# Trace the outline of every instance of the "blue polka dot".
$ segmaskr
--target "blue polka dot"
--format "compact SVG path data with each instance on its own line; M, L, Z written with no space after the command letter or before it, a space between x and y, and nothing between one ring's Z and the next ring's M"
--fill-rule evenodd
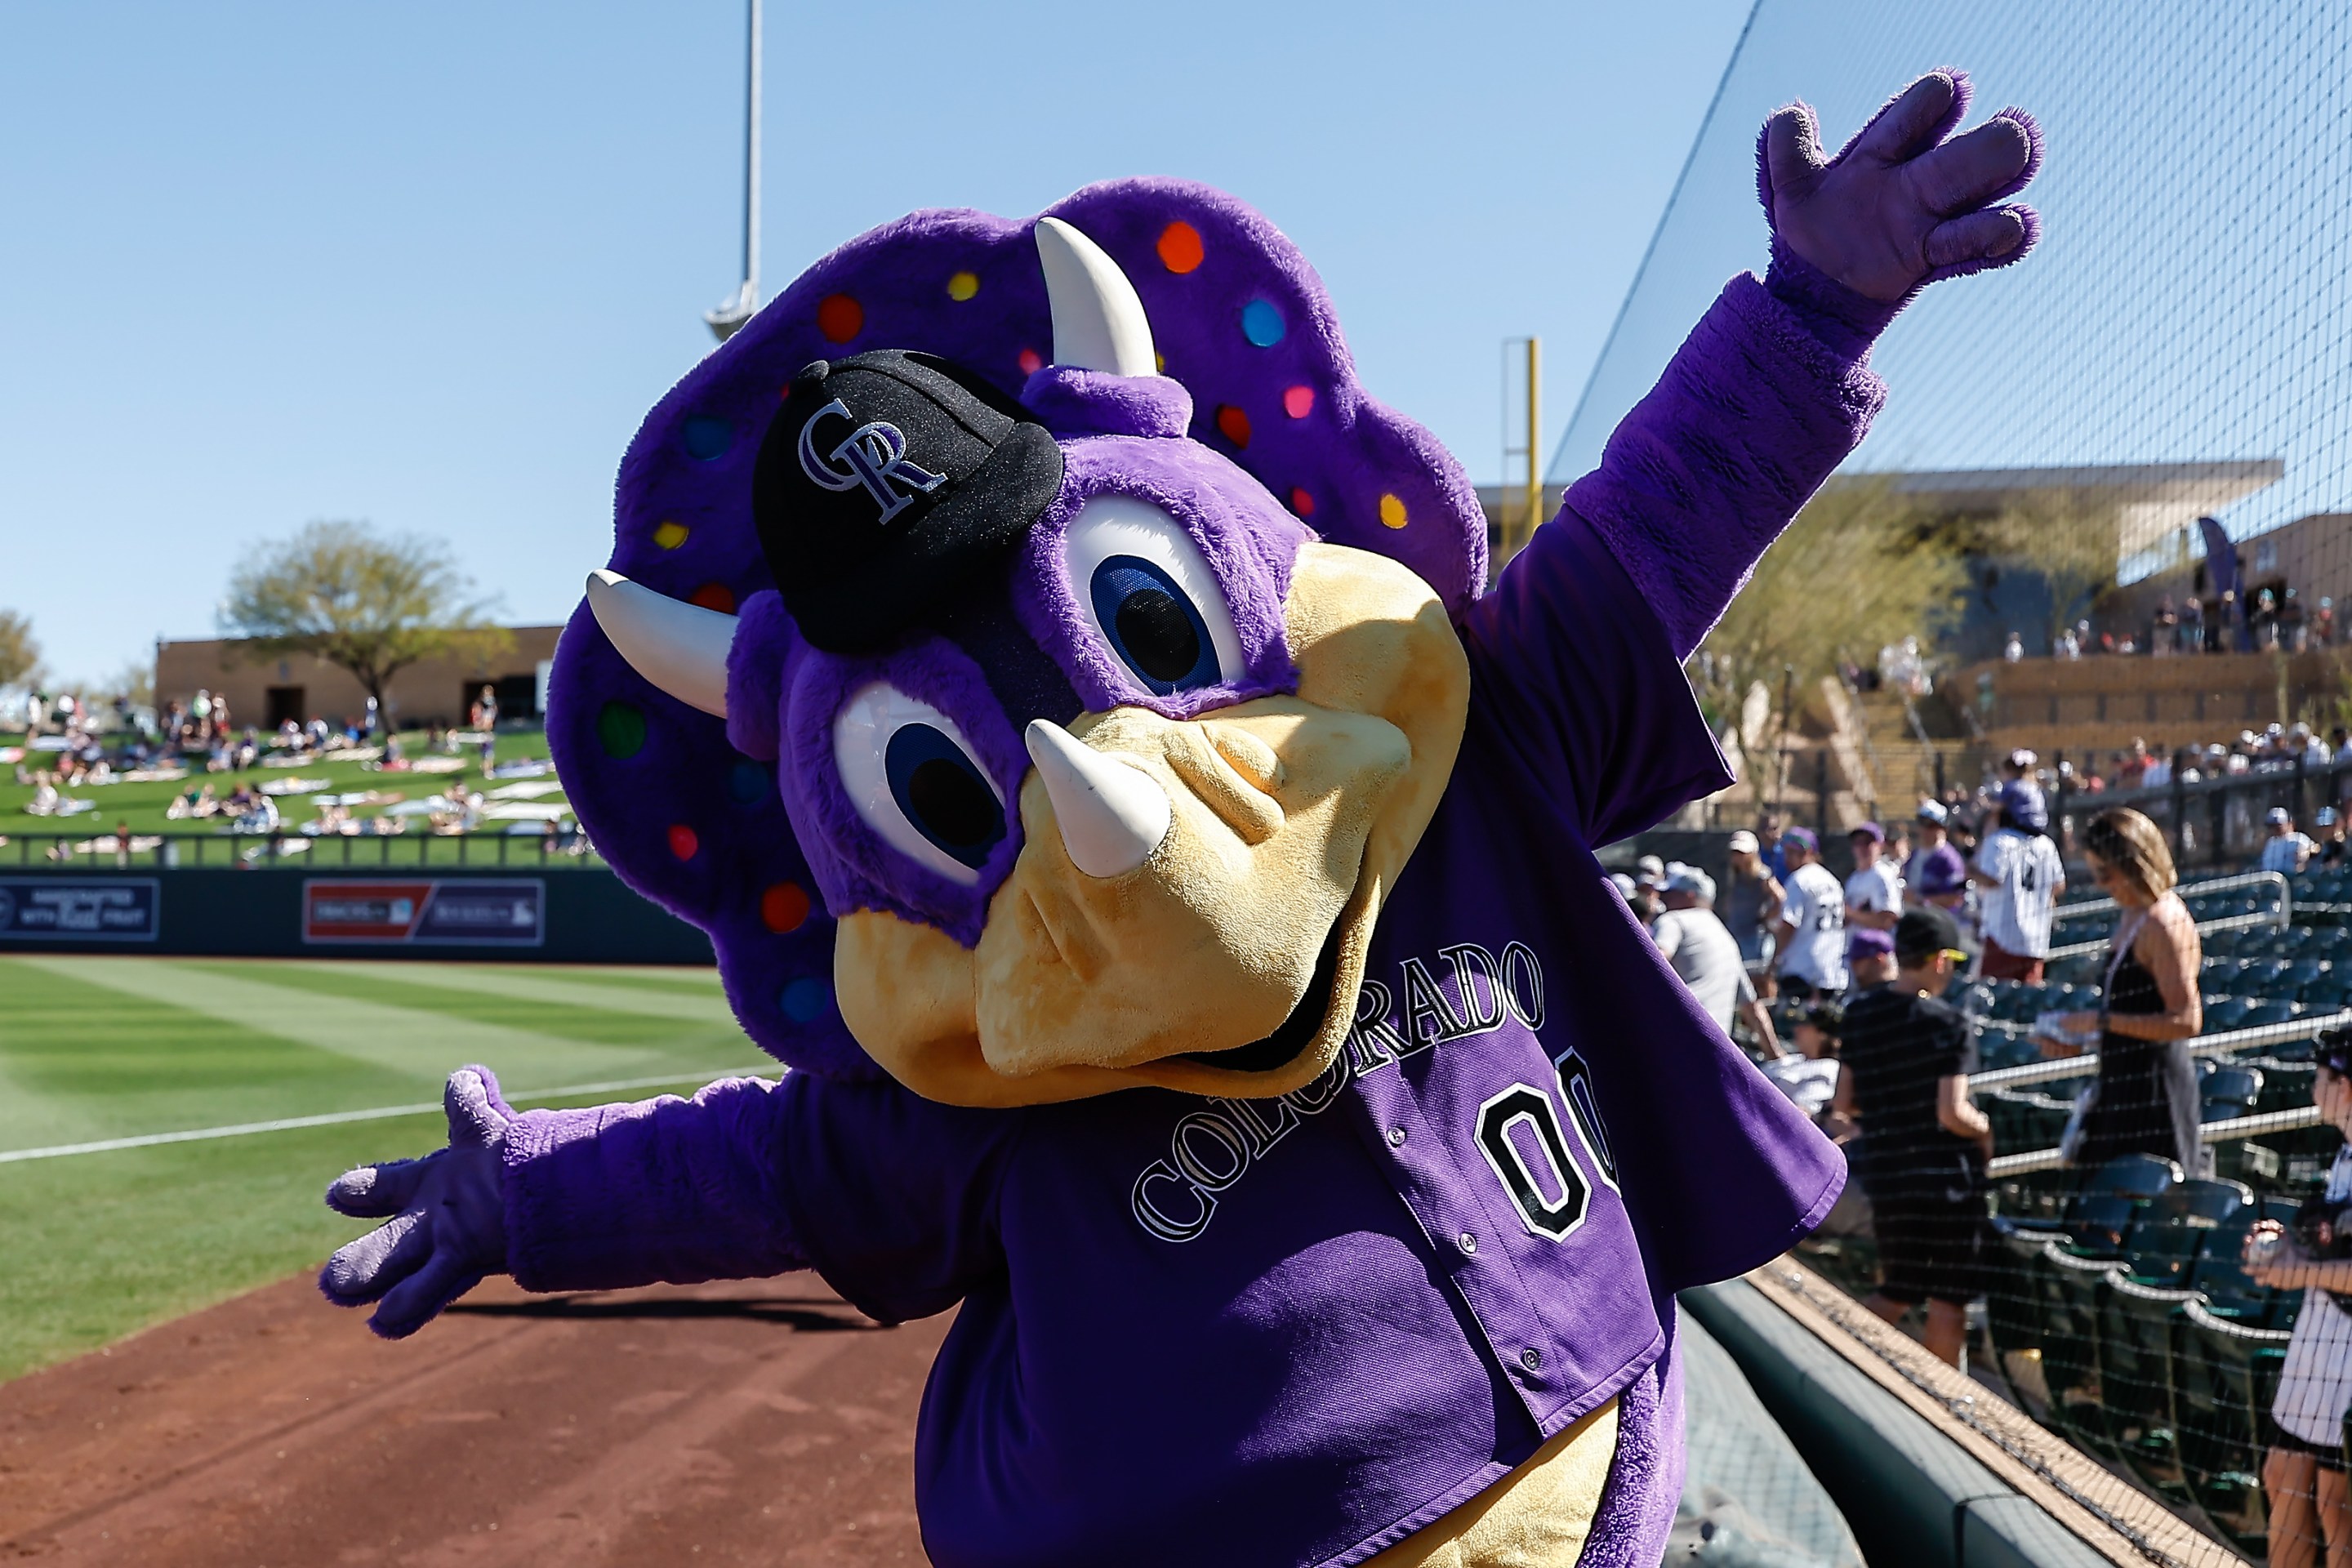
M709 416L693 416L684 423L684 441L688 453L698 460L713 460L723 455L731 445L733 430L730 421Z
M732 766L729 779L730 795L737 804L748 805L759 803L770 794L771 777L768 768L756 761L740 760Z
M1273 346L1280 342L1286 335L1286 326L1280 310L1270 301L1261 299L1250 301L1242 311L1243 332L1249 342L1261 348Z
M820 1017L831 1008L833 998L832 985L826 981L810 976L791 982L784 987L781 996L781 1008L792 1022L804 1024Z

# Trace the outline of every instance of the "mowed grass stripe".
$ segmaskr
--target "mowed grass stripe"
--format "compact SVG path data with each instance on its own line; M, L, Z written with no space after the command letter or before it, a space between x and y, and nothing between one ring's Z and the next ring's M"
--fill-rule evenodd
M589 1013L617 1013L678 1023L715 1025L733 1028L735 1021L725 998L715 984L691 992L638 985L582 984L558 972L518 973L512 970L452 963L404 962L395 966L399 981L438 990L473 993ZM385 965L360 961L320 961L306 965L306 973L373 982L384 979Z
M254 1029L243 1018L222 1018L152 994L136 995L87 980L79 970L43 960L0 959L0 994L5 994L0 1031L0 1147L21 1147L143 1131L160 1127L209 1124L415 1099L429 1087L408 1075Z
M614 1045L486 1021L468 1014L389 1004L350 995L351 986L302 987L297 964L220 966L134 958L61 956L17 960L21 963L158 1004L200 1014L399 1075L414 1089L439 1084L454 1066L483 1061L522 1088L646 1070L667 1053L640 1044Z

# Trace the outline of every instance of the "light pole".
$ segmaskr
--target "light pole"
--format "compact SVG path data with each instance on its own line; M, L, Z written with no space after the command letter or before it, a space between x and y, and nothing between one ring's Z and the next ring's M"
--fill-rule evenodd
M704 314L704 320L719 341L723 342L751 318L759 306L758 283L760 216L760 152L762 0L747 0L748 19L744 204L741 281L736 296Z

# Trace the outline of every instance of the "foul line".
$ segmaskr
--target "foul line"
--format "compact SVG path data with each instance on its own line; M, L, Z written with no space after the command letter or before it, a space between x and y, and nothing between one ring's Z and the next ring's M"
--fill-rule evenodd
M83 1154L422 1114L444 1110L437 1101L385 1107L29 1149L0 1151L0 1163ZM760 1068L741 1068L664 1075L542 1089L506 1096L510 1102L530 1101L758 1074Z

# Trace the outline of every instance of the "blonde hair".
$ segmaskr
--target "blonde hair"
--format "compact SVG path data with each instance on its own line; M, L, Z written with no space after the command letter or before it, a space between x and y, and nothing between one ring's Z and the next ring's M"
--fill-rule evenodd
M2089 823L2084 833L2084 847L2134 883L2153 901L2178 884L2178 874L2162 829L2147 816L2130 807L2116 807L2100 814Z

